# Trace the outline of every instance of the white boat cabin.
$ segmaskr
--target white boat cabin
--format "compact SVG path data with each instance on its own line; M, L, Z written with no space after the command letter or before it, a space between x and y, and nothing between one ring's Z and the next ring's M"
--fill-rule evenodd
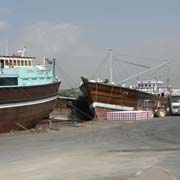
M33 57L28 57L12 56L0 56L0 68L7 68L20 67L24 67L33 66L34 64L34 62L35 58Z
M149 93L154 94L161 96L166 96L168 92L168 88L164 85L163 81L155 80L143 80L141 81L137 81L136 90L137 90Z

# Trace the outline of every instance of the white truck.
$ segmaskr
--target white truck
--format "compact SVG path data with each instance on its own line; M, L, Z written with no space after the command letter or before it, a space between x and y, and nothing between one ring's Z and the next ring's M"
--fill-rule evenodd
M172 115L178 114L177 115L179 114L180 116L180 89L174 89L171 91L170 98L170 111Z

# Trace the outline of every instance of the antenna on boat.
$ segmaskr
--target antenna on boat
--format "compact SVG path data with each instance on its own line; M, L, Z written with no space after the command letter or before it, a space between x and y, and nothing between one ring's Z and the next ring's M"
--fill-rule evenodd
M26 45L23 49L22 54L22 56L23 58L26 50Z
M109 50L109 68L110 66L109 74L109 79L111 84L112 80L112 48L109 48L108 52Z
M5 55L8 56L8 41L7 39L6 44Z

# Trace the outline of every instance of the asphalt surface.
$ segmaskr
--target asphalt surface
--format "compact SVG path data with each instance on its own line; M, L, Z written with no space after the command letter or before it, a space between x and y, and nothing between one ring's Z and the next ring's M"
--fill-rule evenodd
M6 134L0 134L0 179L5 180L25 180L98 180L125 180L136 176L137 172L142 172L148 168L152 167L156 167L164 169L170 174L180 180L180 116L171 116L160 119L156 118L145 121L95 121L72 125L74 124L64 123L53 124L54 130L49 130L38 133L32 133L28 131L20 132L14 132Z

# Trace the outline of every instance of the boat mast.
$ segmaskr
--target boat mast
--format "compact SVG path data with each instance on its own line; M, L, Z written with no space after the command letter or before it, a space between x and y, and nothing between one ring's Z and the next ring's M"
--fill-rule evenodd
M56 64L55 63L56 59L54 57L53 59L53 79L55 79L55 66Z
M109 68L110 66L109 73L109 78L111 84L112 82L112 50L113 49L109 48Z

